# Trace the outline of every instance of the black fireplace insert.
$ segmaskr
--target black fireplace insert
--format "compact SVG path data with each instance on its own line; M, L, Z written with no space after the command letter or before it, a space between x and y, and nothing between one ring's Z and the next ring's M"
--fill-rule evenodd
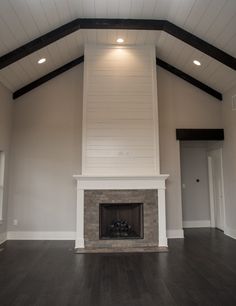
M116 203L112 204L100 204L99 218L100 239L143 239L143 203Z

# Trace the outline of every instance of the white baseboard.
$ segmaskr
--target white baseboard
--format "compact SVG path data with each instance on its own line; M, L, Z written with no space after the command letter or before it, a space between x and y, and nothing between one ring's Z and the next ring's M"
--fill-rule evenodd
M183 228L196 228L211 227L211 223L210 220L194 220L192 221L183 221Z
M178 230L167 230L167 238L169 239L184 238L184 233L182 229Z
M10 240L75 240L76 234L75 232L71 231L62 232L60 231L53 231L48 232L44 231L40 232L32 231L8 231L5 235L3 241ZM184 238L184 235L183 230L167 230L167 237L168 239L179 238Z
M7 235L4 231L4 233L0 233L0 245L6 241L7 239Z
M75 240L75 232L71 231L67 231L63 232L59 231L52 231L48 232L44 231L37 232L39 231L8 231L7 234L7 239L10 240Z
M236 229L232 229L226 226L224 232L224 234L234 239L236 239Z

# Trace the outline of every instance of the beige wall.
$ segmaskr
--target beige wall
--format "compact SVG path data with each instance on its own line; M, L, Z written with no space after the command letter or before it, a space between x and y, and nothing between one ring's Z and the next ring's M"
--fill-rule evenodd
M224 95L223 106L223 121L225 132L225 139L223 147L223 164L225 192L225 210L226 216L225 233L235 238L236 238L236 198L235 194L236 180L236 111L232 111L232 96L236 94L236 86Z
M179 141L176 141L176 137L175 132L176 128L222 128L222 118L221 111L222 103L193 86L159 67L158 72L159 113L160 131L160 147L161 169L161 173L167 173L171 175L167 183L167 228L170 230L180 230L182 227L182 215L181 192L180 163L180 156Z
M6 162L5 173L5 180L4 178L5 183L4 186L5 186L3 202L3 221L1 225L0 223L0 234L5 232L6 230L6 223L7 207L7 203L8 175L8 163L9 159L10 141L11 136L12 108L13 104L10 91L8 90L0 84L0 151L4 151L5 153ZM0 239L1 241L1 236Z
M8 230L13 231L74 231L75 227L76 187L71 175L81 172L81 132L82 110L82 94L83 82L82 77L83 65L80 65L18 99L14 106L13 140L12 145L10 181ZM18 219L18 226L13 225L13 219Z
M9 207L8 229L12 231L75 231L75 217L76 195L75 184L72 179L72 174L81 172L81 135L82 101L82 81L83 65L80 65L18 99L14 107L14 121L11 166L11 177ZM182 80L159 68L158 73L158 87L160 120L161 164L161 172L171 174L167 186L167 221L168 229L173 230L172 234L181 233L182 227L182 216L179 143L175 138L175 128L221 128L221 103L215 99ZM13 219L18 219L18 226L13 226Z

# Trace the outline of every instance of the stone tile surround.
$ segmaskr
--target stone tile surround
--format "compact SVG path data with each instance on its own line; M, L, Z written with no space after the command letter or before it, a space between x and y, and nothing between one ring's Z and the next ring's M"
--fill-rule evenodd
M84 228L85 248L118 248L135 247L133 248L142 247L158 247L158 201L157 190L144 190L140 189L138 190L85 190L84 195ZM144 225L144 239L104 240L99 240L99 204L103 203L143 203Z

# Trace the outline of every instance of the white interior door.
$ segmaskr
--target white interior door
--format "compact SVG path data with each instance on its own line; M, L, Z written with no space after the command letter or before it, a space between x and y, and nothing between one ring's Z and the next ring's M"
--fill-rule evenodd
M221 230L224 230L224 219L225 215L224 210L224 195L223 178L222 155L222 150L220 149L215 149L217 150L212 150L208 152L209 172L210 197L211 207L211 221L212 225Z

